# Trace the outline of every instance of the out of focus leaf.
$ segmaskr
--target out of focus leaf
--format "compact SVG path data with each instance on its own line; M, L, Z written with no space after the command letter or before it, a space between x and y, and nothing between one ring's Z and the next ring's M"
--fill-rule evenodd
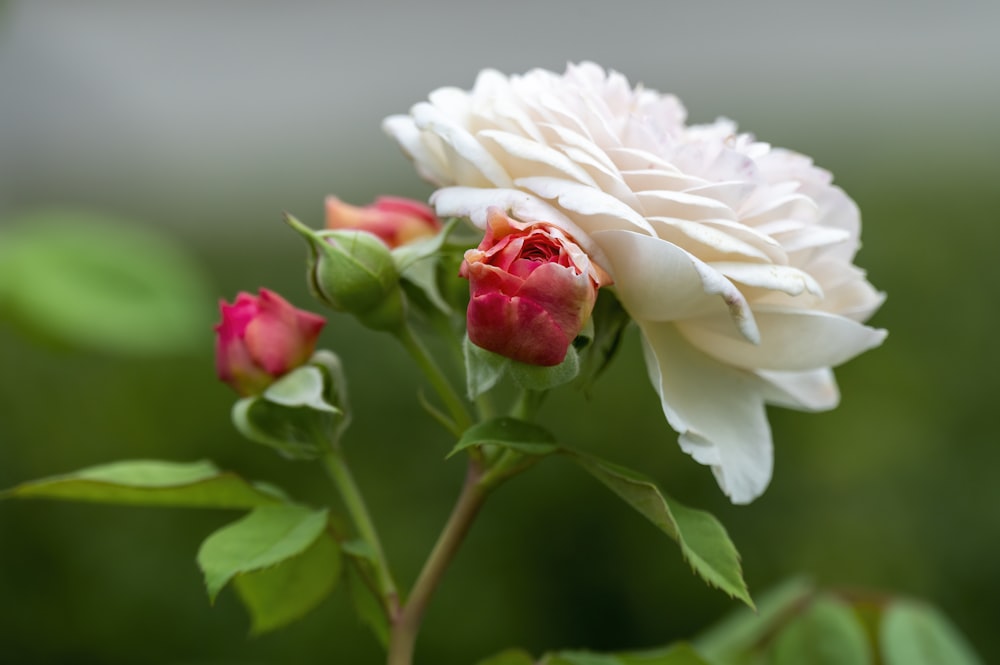
M695 572L707 582L752 607L753 603L743 578L738 553L723 526L708 512L689 508L662 493L652 481L631 470L583 453L568 451L570 457L617 495L680 545L684 558L691 564Z
M805 612L787 625L777 638L771 656L771 665L871 665L873 658L872 650L863 626L855 613L847 604L831 597L820 597L813 602ZM907 661L906 665L916 665L911 661ZM934 661L942 663L951 661Z
M167 238L146 226L97 214L66 210L39 211L8 220L0 236L0 311L28 329L69 344L119 354L168 354L193 351L203 346L214 314L212 298L199 268L189 256Z
M548 655L541 661L542 665L711 665L689 645L681 643L664 648L650 651L612 654L604 654L582 651L564 651Z
M315 607L334 589L341 571L341 555L337 544L328 531L323 531L305 551L298 555L285 559L276 565L236 576L233 582L238 594L250 613L252 621L251 633L259 634L280 628L299 619Z
M757 612L744 608L739 609L703 633L693 643L699 653L711 662L730 663L762 645L765 639L773 634L780 622L788 620L794 610L805 602L816 590L807 579L795 578L757 597Z
M387 647L390 631L388 618L376 591L371 588L362 577L359 569L364 566L370 568L370 557L360 553L360 549L348 550L348 543L342 543L343 552L349 555L354 559L345 567L346 579L349 593L358 618L370 628L384 648ZM362 541L352 541L358 542L366 546Z
M900 600L889 606L882 618L880 630L880 648L885 665L983 665L981 661L967 641L951 623L935 608L911 601Z
M285 502L285 497L278 489L265 485L251 483L230 472L219 471L209 460L187 463L147 460L131 460L90 467L70 473L27 482L0 493L0 498L44 498L119 504L219 508L247 508Z
M518 649L509 649L477 662L476 665L534 665L535 661L528 652Z
M319 538L327 526L328 517L326 509L315 510L295 505L260 506L244 517L214 532L202 544L197 555L198 564L203 573L210 598L213 602L218 593L233 577L270 567L301 554Z

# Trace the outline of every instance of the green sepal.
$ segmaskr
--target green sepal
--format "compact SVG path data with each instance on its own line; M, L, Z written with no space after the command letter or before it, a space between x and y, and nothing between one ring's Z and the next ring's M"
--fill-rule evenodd
M631 470L584 453L565 449L567 456L583 468L680 545L683 556L704 581L753 608L754 604L742 576L739 554L722 525L708 512L687 507L666 495L649 479Z
M204 575L209 598L213 603L220 590L236 576L272 567L305 552L326 530L328 522L327 509L314 510L300 505L273 505L258 507L240 519L225 526L211 534L202 544L197 555L197 562Z
M588 323L590 330L589 336L580 335L577 339L583 338L587 341L586 345L575 344L580 354L580 363L581 367L580 378L581 388L586 392L603 373L617 354L631 318L611 291L607 289L600 289L592 315Z
M436 235L402 245L390 251L402 280L416 288L427 302L441 313L449 316L452 312L452 308L442 293L439 281L439 262L444 244L459 222L460 218L451 218Z
M580 367L578 353L574 345L569 345L564 359L560 364L548 367L532 365L511 361L508 372L513 379L522 389L536 391L545 391L573 381L579 375Z
M770 665L872 665L874 658L871 647L863 625L854 610L844 602L830 595L822 595L813 600L803 613L787 624L777 637L771 651ZM915 661L906 661L906 665L915 665ZM933 661L942 663L951 661Z
M568 347L566 357L558 366L538 366L517 362L477 346L466 336L463 342L463 349L466 367L467 393L471 400L493 388L507 373L522 389L536 391L545 391L570 382L578 376L580 370L579 355L573 344Z
M520 453L530 455L547 455L560 450L553 435L540 426L510 417L499 417L475 425L466 430L449 453L448 458L465 449L480 445L493 445L511 449Z
M882 616L879 631L880 649L884 665L982 665L982 661L965 638L940 611L933 607L910 600L903 599L892 602Z
M27 482L0 493L0 498L41 498L130 505L240 509L287 502L287 498L279 489L260 483L251 483L233 473L221 471L208 460L186 463L151 460L127 460L85 468L74 472Z
M260 396L243 398L233 405L232 417L235 427L248 439L274 448L287 458L303 460L315 459L322 454L326 446L335 444L349 422L349 414L340 406L345 403L346 383L338 359L331 352L319 352L314 357L314 361L287 374L266 389ZM339 400L341 405L332 405L331 400Z

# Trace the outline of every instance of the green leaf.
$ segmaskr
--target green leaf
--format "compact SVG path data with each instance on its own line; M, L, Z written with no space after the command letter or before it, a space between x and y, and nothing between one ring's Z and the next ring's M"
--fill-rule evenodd
M683 556L692 566L695 572L711 585L753 607L752 601L742 575L738 553L722 525L708 512L689 508L663 494L653 482L635 472L580 452L566 451L571 458L680 545Z
M519 649L508 649L504 651L477 662L476 665L534 665L535 661L529 653Z
M277 629L297 620L316 607L335 587L341 572L341 558L338 546L328 531L323 531L305 551L298 555L285 559L276 565L251 572L236 575L233 583L241 599L250 613L252 621L251 633L257 635Z
M70 473L27 482L0 493L0 498L43 498L134 505L222 508L251 508L268 504L282 503L287 500L281 491L266 485L251 483L232 473L219 471L209 460L187 463L145 460L131 460L90 467Z
M390 633L389 617L377 589L371 586L369 581L377 579L375 552L366 540L358 538L340 543L341 550L350 557L350 564L345 568L349 592L358 618L370 628L383 647L387 647Z
M816 590L811 582L803 578L793 578L757 598L757 612L743 607L704 632L694 642L698 652L708 660L729 663L759 646L776 631L778 625L787 620L796 609L806 603Z
M709 661L703 658L691 645L684 643L679 643L660 650L656 650L626 654L621 657L623 665L710 665Z
M359 570L364 564L355 557L351 564L346 567L346 576L349 593L358 618L369 627L384 648L388 646L390 628L388 619L377 592L369 586L363 578Z
M466 430L448 456L448 458L467 448L479 445L495 445L511 449L528 455L547 455L560 449L555 443L555 438L544 428L524 421L509 417L499 417L475 425Z
M197 556L198 564L204 575L209 597L213 602L218 593L234 576L264 569L301 554L314 543L326 527L328 518L326 509L315 510L295 505L275 505L258 507L244 517L214 532L202 543Z
M234 404L232 415L234 426L248 439L274 448L289 459L315 459L341 435L348 422L347 414L329 401L336 390L345 391L343 386L336 387L337 381L343 381L341 371L339 375L331 367L307 364L287 374L273 384L260 396L243 398Z
M863 626L854 611L846 604L832 597L826 596L816 599L802 615L791 621L778 636L774 645L770 661L772 665L872 665L874 656ZM915 665L914 661L907 661L905 665ZM949 661L933 661L942 664Z
M890 605L883 615L879 632L880 648L885 665L982 665L982 661L962 635L941 612L932 607L912 601L900 600Z
M28 213L0 226L0 312L44 336L75 345L121 355L148 355L186 353L201 349L216 310L202 271L182 248L147 225L100 214L69 210L50 210Z

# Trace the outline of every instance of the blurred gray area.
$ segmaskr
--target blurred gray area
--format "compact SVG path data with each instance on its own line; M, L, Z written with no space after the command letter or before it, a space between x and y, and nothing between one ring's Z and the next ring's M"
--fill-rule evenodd
M478 69L490 66L514 74L537 66L561 71L567 61L594 60L652 88L680 95L696 122L729 116L762 139L816 155L821 164L885 159L885 153L915 143L928 152L958 154L981 145L999 110L1000 4L993 2L830 2L686 3L657 1L593 2L510 0L503 2L156 2L39 0L7 3L0 22L0 206L11 209L54 200L122 209L142 217L186 226L207 237L272 224L281 207L304 201L318 212L320 195L334 191L361 202L373 193L393 189L422 194L408 165L378 126L385 115L404 111L439 85L470 86Z

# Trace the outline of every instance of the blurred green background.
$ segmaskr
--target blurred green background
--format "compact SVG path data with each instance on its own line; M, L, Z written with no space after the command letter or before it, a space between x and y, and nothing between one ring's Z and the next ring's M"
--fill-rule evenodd
M207 285L194 351L145 354L79 347L2 317L0 329L0 487L121 458L212 459L249 477L277 482L305 501L325 502L330 492L318 468L284 461L239 437L228 424L233 395L213 377L213 299L266 285L308 309L301 241L279 222L282 209L318 225L325 193L361 204L384 192L424 198L430 192L378 127L382 116L404 111L440 84L468 87L481 66L515 73L537 65L559 70L567 60L593 59L653 88L678 93L697 122L726 114L761 139L813 155L860 204L865 225L859 262L889 298L872 323L891 330L886 345L838 369L843 405L826 415L771 410L777 459L768 493L749 507L730 506L708 472L679 452L647 380L634 330L619 359L589 397L566 391L550 400L543 420L561 439L649 473L674 497L717 514L739 547L752 592L803 572L830 586L867 588L927 598L953 618L988 662L1000 662L995 626L1000 613L1000 493L996 401L1000 395L999 186L1000 48L990 36L1000 12L990 3L959 2L942 15L930 6L847 3L819 8L783 2L692 7L650 2L457 5L439 0L411 5L327 3L75 3L67 0L0 4L0 243L19 218L50 207L123 217L179 246ZM377 643L353 617L343 592L289 629L250 640L247 617L230 590L210 608L193 557L202 538L235 516L227 512L141 509L47 502L0 502L0 663L379 663ZM737 605L695 578L672 543L579 471L552 460L493 496L431 607L418 648L419 663L466 663L507 646L617 648L651 646L690 636ZM412 580L458 492L462 462L441 460L450 446L415 402L419 381L400 348L333 315L321 342L344 356L357 415L345 443L401 579Z

